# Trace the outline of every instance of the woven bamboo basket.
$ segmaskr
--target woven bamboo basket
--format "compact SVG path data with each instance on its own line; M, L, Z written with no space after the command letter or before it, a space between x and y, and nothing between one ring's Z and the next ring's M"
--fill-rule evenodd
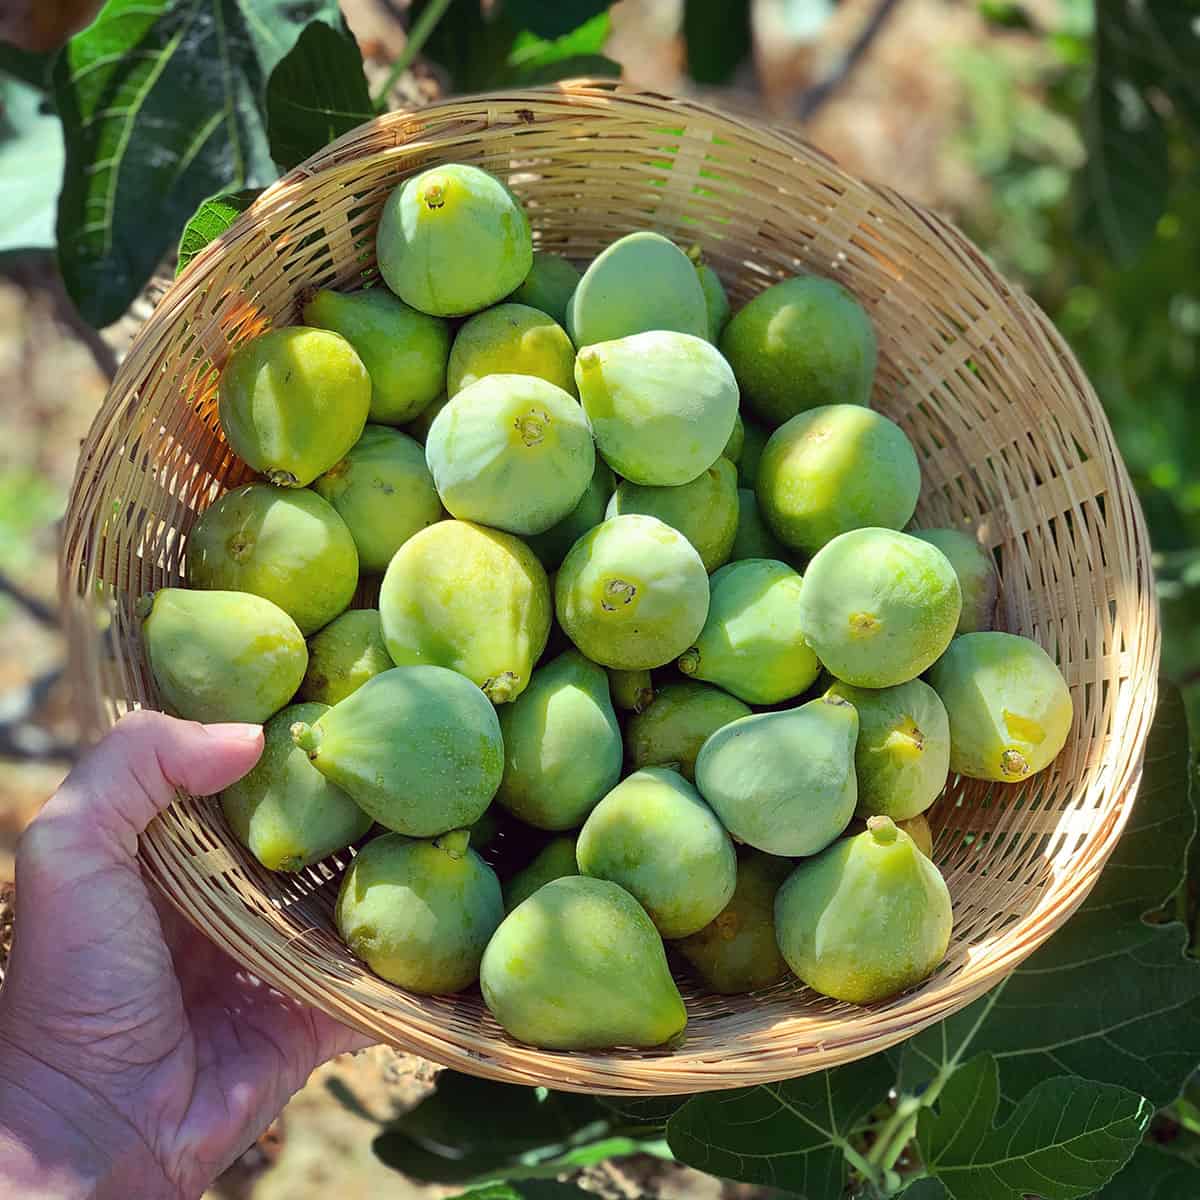
M406 176L439 161L472 161L505 178L526 204L539 246L585 260L631 229L655 228L683 244L699 242L738 305L780 277L806 271L836 278L858 295L875 321L881 352L874 404L903 427L916 446L924 475L917 525L967 524L997 556L1003 579L999 626L1037 639L1062 666L1076 706L1070 743L1051 768L1018 787L953 778L931 813L936 858L953 894L956 929L941 970L919 988L870 1009L831 1002L792 982L740 998L708 995L678 971L690 1016L685 1045L669 1052L548 1053L514 1043L489 1016L476 990L456 997L418 997L379 980L357 963L335 936L331 914L342 855L292 878L266 873L234 840L214 799L183 797L145 833L141 851L146 874L196 926L271 985L383 1040L475 1075L581 1091L672 1094L770 1081L838 1065L882 1049L961 1008L1005 976L1062 924L1091 888L1130 813L1155 700L1159 635L1144 521L1096 396L1065 344L1039 309L996 274L971 242L937 215L888 190L855 180L788 131L728 116L696 103L584 81L551 88L464 98L380 118L351 132L273 185L165 294L134 344L83 447L65 526L62 575L81 721L93 737L129 708L157 705L133 610L143 592L181 582L184 543L200 511L250 474L225 444L216 418L216 378L232 347L273 325L298 321L296 298L311 286L354 287L374 272L374 231L384 197Z

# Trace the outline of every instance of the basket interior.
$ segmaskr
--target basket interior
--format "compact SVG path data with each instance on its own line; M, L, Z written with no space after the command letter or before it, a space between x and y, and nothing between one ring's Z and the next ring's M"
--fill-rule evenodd
M1033 950L1083 898L1127 816L1154 701L1158 636L1143 523L1101 411L1077 364L1038 309L1003 282L953 227L895 195L856 181L785 133L740 122L692 104L587 84L440 104L365 125L290 174L196 260L163 299L127 358L84 448L66 524L63 579L82 719L96 733L127 707L157 704L133 617L136 599L148 590L181 582L183 547L196 516L223 491L251 477L224 442L216 418L216 379L231 347L271 326L298 321L296 298L312 287L352 288L374 277L374 232L383 200L403 177L438 161L470 161L501 175L526 203L538 246L585 261L624 232L653 228L685 245L698 241L737 305L779 278L802 271L838 278L868 307L881 343L874 405L902 426L916 447L924 479L915 525L967 525L995 553L1003 579L998 626L1036 639L1062 666L1077 714L1068 746L1051 768L1019 786L953 779L930 813L936 858L954 896L955 930L947 962L931 981L870 1010L834 1003L789 982L745 998L707 995L678 970L690 1017L688 1043L671 1053L550 1054L514 1044L490 1018L476 990L451 998L418 998L371 976L334 935L330 911L343 856L291 878L261 870L227 830L215 800L183 798L143 839L145 869L182 910L244 962L279 987L377 1035L469 1072L583 1090L682 1092L791 1076L870 1053L963 1006ZM367 582L358 603L374 600Z

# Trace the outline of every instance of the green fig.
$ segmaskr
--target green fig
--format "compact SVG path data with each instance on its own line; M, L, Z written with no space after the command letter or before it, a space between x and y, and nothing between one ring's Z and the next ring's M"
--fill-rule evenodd
M654 701L655 692L650 671L646 669L625 670L610 668L608 672L612 700L615 707L627 712L641 713Z
M924 812L943 790L949 770L950 732L946 710L934 690L918 678L899 685L880 689L860 688L836 681L828 691L853 705L859 717L859 733L854 754L858 793L857 812L859 816L886 815L899 822Z
M369 679L394 666L384 643L378 609L355 609L343 613L308 640L308 668L299 690L300 699L332 706L359 688Z
M233 832L263 866L273 871L294 872L313 864L365 836L373 825L372 818L313 767L306 754L294 744L290 727L296 722L314 722L328 710L327 704L301 703L284 708L265 724L263 755L249 773L225 789L221 796L221 807Z
M956 634L990 631L994 627L1000 582L995 560L974 537L962 530L946 528L937 529L911 530L912 536L936 546L950 562L959 580L963 603Z
M414 439L399 431L382 425L367 425L360 439L341 460L315 481L313 488L333 506L345 522L356 546L362 571L377 574L385 570L396 550L412 535L442 519L443 509L421 447Z
M544 312L520 303L503 303L472 316L458 329L450 355L446 386L450 397L488 375L501 374L529 375L541 378L573 396L576 392L573 369L575 350L564 329Z
M649 331L673 331L701 338L708 336L709 322L705 295L694 266L683 251L657 233L642 231L623 236L603 251L587 268L573 293L566 310L567 329L577 348Z
M393 833L376 838L361 850L343 876L334 913L336 927L352 953L385 980L420 994L442 994L458 992L476 982L486 945L504 917L501 889L495 874L467 844L468 832L464 828L429 841L412 840Z
M586 533L604 520L607 503L617 486L612 471L600 456L596 454L593 475L580 500L568 515L544 532L527 536L526 541L548 572L557 570L574 543Z
M664 938L683 938L706 926L727 904L734 891L737 867L734 846L715 814L680 773L660 766L641 769L615 786L590 813L579 834L576 850L579 873L620 884L641 903Z
M938 869L887 816L873 816L865 833L840 841L811 860L799 864L778 891L775 903L775 923L779 948L795 976L821 994L849 1003L866 1004L887 998L929 977L944 958L952 929L952 899Z
M524 689L548 638L552 612L547 575L531 551L514 536L463 521L443 521L410 538L396 553L384 577L379 602L384 639L393 661L402 666L427 663L448 667L470 678L497 705L516 698Z
M754 490L763 452L770 434L760 426L740 413L743 425L743 440L741 452L737 460L739 487Z
M732 366L751 412L772 429L799 413L823 405L841 402L865 406L869 403L877 360L877 339L869 317L851 293L836 282L814 276L797 276L769 287L744 306L726 325L719 346Z
M728 559L736 533L738 510L735 466L727 458L719 457L713 464L688 483L671 487L642 486L624 479L617 487L605 512L608 518L627 513L639 513L655 517L682 533L697 550L707 572L712 573Z
M534 250L531 268L523 283L508 297L509 301L539 309L565 327L567 307L581 277L579 270L565 258L557 254Z
M853 757L859 721L854 708L839 697L827 696L792 709L753 715L721 727L704 743L696 762L696 783L701 794L735 838L770 854L791 857L815 854L836 839L852 818L858 800Z
M556 879L579 874L576 858L576 838L572 836L560 836L552 839L534 858L529 864L506 881L503 887L505 911L510 912L544 885Z
M385 201L376 242L379 270L389 288L418 311L438 316L460 316L476 312L501 300L522 283L532 266L532 246L529 222L518 200L499 179L474 166L457 164L433 166L404 181Z
M302 307L305 324L339 333L354 347L371 379L371 396L368 420L378 424L399 426L415 419L446 387L447 364L450 351L450 335L448 322L414 309L381 286L348 295L324 288L315 292Z
M183 718L203 722L263 722L291 701L305 673L308 653L301 632L291 617L271 601L249 593L164 588L140 600L137 611L143 619L142 638L159 695L169 710Z
M471 825L485 811L499 786L504 764L504 751L497 713L482 692L461 675L438 666L397 667L373 677L314 722L293 724L292 736L318 770L384 827L414 837L428 837Z
M342 457L360 436L370 408L371 381L363 362L346 339L326 330L293 327L271 330L236 348L221 373L219 388L219 422L231 447L247 464L278 486L305 487Z
M722 456L736 465L741 457L745 441L745 426L740 413L735 416L734 428L722 452Z
M767 987L787 977L788 967L778 949L774 923L774 904L777 891L794 866L792 861L750 850L738 855L736 888L727 906L703 929L676 943L676 947L708 987L720 994L746 993Z
M251 484L226 493L201 514L187 541L185 571L190 588L248 592L267 598L288 613L305 635L315 632L347 608L358 585L359 561L353 537L342 518L322 497L307 489L279 489L266 484Z
M545 884L507 915L485 949L479 979L485 1003L498 1023L517 1040L546 1049L581 1050L621 1046L650 1047L680 1041L687 1023L686 1009L671 976L660 937L642 907L625 889L605 880L570 875Z
M604 670L571 649L535 671L529 685L515 701L501 709L500 720L504 742L505 768L496 801L515 816L538 829L561 830L577 827L621 776L622 743Z
M785 561L790 553L774 536L767 527L759 512L754 492L746 488L738 488L738 523L730 558L733 562L755 558Z
M533 376L509 374L485 376L454 396L432 424L426 442L426 459L446 510L459 519L477 521L508 532L528 535L544 532L568 516L578 504L594 475L595 450L587 419L577 402L559 387Z
M1030 639L1008 633L984 631L957 636L927 676L949 715L950 743L949 770L966 777L1015 783L1049 766L1065 745L1074 716L1071 694L1058 667L1042 647Z
M799 603L800 626L806 641L835 678L859 687L884 688L905 682L924 672L944 652L954 634L961 608L961 592L952 566L938 549L911 536L888 529L866 528L844 533L830 542L809 562Z
M710 579L710 602L707 620L695 643L678 659L677 667L687 676L713 683L747 703L769 705L795 697L809 688L819 675L820 663L802 636L799 618L799 599L805 586L800 575L784 563L766 559L748 559L722 566Z
M704 743L715 731L732 722L751 715L751 709L741 701L714 687L690 681L667 683L654 694L651 703L629 719L626 729L626 754L633 768L675 765L686 780L694 781L696 759Z
M767 442L758 468L756 494L761 514L774 535L787 546L811 556L840 533L863 527L902 528L913 515L920 489L920 471L913 447L899 426L873 410L839 403L805 412L780 427Z
M423 446L433 422L436 417L449 401L449 397L443 392L423 410L419 416L405 426L405 432Z
M626 669L650 668L665 665L689 646L704 624L709 602L708 578L699 555L683 535L653 517L631 514L610 518L581 538L565 558L556 578L556 613L563 630L587 657L605 666Z
M695 267L704 297L707 317L707 339L716 345L730 317L730 306L728 298L719 277L712 267L705 261L701 249L698 245L693 245L687 252Z
M582 404L590 421L600 453L617 474L637 484L669 486L689 483L719 458L731 434L737 414L738 393L733 373L716 349L701 338L682 333L654 331L590 345L576 357L575 374Z

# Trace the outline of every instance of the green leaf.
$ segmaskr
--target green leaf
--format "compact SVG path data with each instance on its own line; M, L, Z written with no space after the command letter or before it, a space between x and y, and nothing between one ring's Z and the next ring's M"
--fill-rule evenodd
M61 124L39 89L16 80L0 78L0 178L3 182L3 203L0 207L0 252L53 247L55 208L64 159Z
M1104 1185L1130 1159L1154 1111L1146 1099L1120 1088L1068 1076L1044 1080L1025 1097L1005 1125L993 1127L1000 1096L997 1063L990 1055L981 1055L959 1070L944 1087L937 1112L923 1109L918 1122L918 1142L927 1169L941 1181L953 1200L1019 1200L1029 1192L1047 1200L1080 1200Z
M180 228L206 196L268 183L274 176L262 111L266 79L307 23L318 16L337 20L337 0L109 0L93 24L68 42L53 69L54 99L63 122L67 159L58 213L59 261L65 284L83 316L101 326L119 317L166 252Z
M375 115L363 69L362 57L355 38L342 21L335 28L319 20L306 26L290 52L283 57L271 73L266 92L267 122L271 154L282 169L291 168L346 132Z
M943 1200L946 1196L946 1190L940 1181L931 1177L925 1177L915 1181L901 1193L905 1200Z
M1096 1200L1195 1200L1200 1194L1200 1168L1143 1144L1137 1150L1129 1162L1096 1197Z
M227 230L261 193L261 189L248 189L240 192L219 195L204 201L185 225L180 240L176 276L178 277L200 251Z
M1182 881L1196 818L1189 798L1190 768L1185 711L1178 690L1164 686L1147 747L1142 784L1128 824L1101 877L1077 913L1001 985L959 1013L917 1035L904 1045L901 1084L910 1091L933 1079L946 1080L965 1058L987 1051L1000 1063L1003 1101L1011 1105L1049 1076L1070 1074L1130 1089L1161 1105L1173 1101L1200 1058L1200 963L1185 957L1186 931L1179 925L1152 925L1141 919L1171 896Z
M687 0L684 11L683 32L686 45L688 72L696 82L715 85L728 82L740 64L749 55L751 44L750 8L749 0Z
M775 1084L695 1096L670 1118L667 1128L668 1144L679 1161L718 1176L784 1189L810 1200L839 1200L847 1179L846 1153L849 1136L887 1092L894 1076L885 1056L876 1055L831 1071L822 1072Z
M556 0L552 3L547 3L543 0L503 0L506 14L513 25L520 29L528 29L543 39L555 39L560 38L602 14L606 17L609 4L606 0Z
M547 1180L533 1180L533 1181L494 1183L462 1193L451 1200L588 1200L596 1194L584 1191L571 1184Z

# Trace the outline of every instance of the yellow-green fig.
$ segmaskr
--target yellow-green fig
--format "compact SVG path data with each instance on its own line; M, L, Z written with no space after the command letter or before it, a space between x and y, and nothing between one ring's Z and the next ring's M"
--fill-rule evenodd
M795 976L825 996L859 1005L883 1000L929 977L945 957L952 928L952 899L938 869L887 816L869 817L866 832L840 841L815 858L799 864L778 891L775 903L775 923L779 949Z
M354 609L342 614L310 638L308 644L308 667L299 691L300 699L332 706L359 688L369 679L394 666L384 643L378 609Z
M675 765L686 780L694 781L696 759L706 740L720 728L751 714L751 709L741 701L715 687L690 681L668 683L652 694L651 702L629 719L626 729L626 751L628 760L635 770L648 766Z
M569 875L545 884L507 915L485 949L479 979L485 1003L499 1024L516 1040L547 1049L580 1050L620 1046L651 1047L680 1041L687 1023L686 1008L672 979L661 940L645 910L627 891L610 881Z
M740 841L771 854L793 857L815 854L836 839L852 818L858 798L853 758L859 720L853 707L839 697L827 696L792 709L756 714L723 726L707 739L696 761L696 787L732 835Z
M587 657L604 666L625 669L650 668L665 665L689 646L704 624L709 602L708 577L698 553L682 535L654 517L633 514L611 517L582 537L569 552L556 577L556 613L564 632Z
M219 388L219 422L231 447L247 464L278 486L305 487L342 457L360 436L370 409L371 382L366 368L348 340L333 332L298 327L271 330L237 347L221 372Z
M443 317L467 315L500 301L522 283L532 266L532 247L529 222L518 200L498 178L476 167L459 163L434 166L404 181L385 201L376 241L379 270L391 291L420 312Z
M936 546L949 560L957 575L962 593L963 603L956 634L990 631L994 627L1000 582L995 560L974 537L962 530L949 528L911 530L912 536Z
M723 909L733 894L737 871L735 849L720 821L688 781L672 769L650 766L630 775L605 796L588 816L578 837L576 853L580 874L617 882L641 903L664 938L683 938L701 929Z
M933 833L925 813L921 813L913 817L896 821L897 828L908 835L921 853L932 860L933 856ZM855 817L844 832L843 837L856 836L866 830L866 818Z
M503 303L474 315L461 326L455 337L449 360L446 387L450 397L488 375L497 374L531 375L546 380L574 397L576 390L573 371L575 351L566 331L544 312L521 303Z
M581 273L570 261L558 254L534 250L531 268L523 283L508 297L509 301L539 309L565 328L567 307L581 277Z
M371 379L370 421L382 425L401 425L413 420L445 389L450 342L449 326L445 321L412 308L383 287L347 294L327 289L317 290L302 307L305 324L339 333L355 348Z
M949 769L967 777L1015 783L1049 766L1065 745L1073 718L1073 706L1069 689L1058 667L1043 648L1026 637L995 631L965 634L955 639L927 676L948 712L950 735Z
M806 640L833 677L861 688L883 688L902 683L921 674L942 655L954 635L961 609L961 593L954 569L937 547L891 529L865 528L842 534L822 548L807 566L799 603L800 628Z
M360 561L351 532L339 514L322 497L309 489L282 489L263 484L251 484L226 493L203 512L189 536L186 549L186 575L190 588L250 592L272 601L290 615L305 636L315 632L347 608L357 587Z
M394 556L381 585L379 604L385 644L396 665L434 664L458 671L481 688L496 705L515 699L525 688L549 635L552 612L549 585L545 572L532 552L515 536L464 521L443 521L411 537Z
M391 833L371 841L353 860L342 879L334 915L338 931L352 952L382 978L417 993L440 994L457 992L475 983L486 944L504 917L501 890L494 872L468 845L468 830L461 829L429 841L413 840Z
M767 559L748 559L728 564L714 573L710 581L710 602L707 620L695 643L679 659L677 665L683 674L717 685L745 702L764 705L775 704L799 695L814 683L820 671L819 660L805 641L800 628L799 601L804 585L800 575L784 563Z
M221 806L232 831L262 865L273 871L295 872L322 859L367 835L373 819L311 765L306 753L295 745L290 732L293 723L317 721L329 708L323 703L300 703L284 708L265 724L263 754L252 770L221 793Z
M316 768L386 828L414 837L428 837L472 825L484 812L497 791L503 770L504 751L497 713L482 692L461 675L438 666L397 667L373 677L313 722L296 722L291 734Z
M204 722L239 722L262 723L290 701L305 674L308 653L301 632L291 617L271 601L251 593L164 588L140 600L137 610L143 619L142 637L159 695L170 711L183 718Z
M510 912L540 888L555 879L579 874L576 858L576 837L563 835L554 838L523 868L506 881L503 888L505 911Z

